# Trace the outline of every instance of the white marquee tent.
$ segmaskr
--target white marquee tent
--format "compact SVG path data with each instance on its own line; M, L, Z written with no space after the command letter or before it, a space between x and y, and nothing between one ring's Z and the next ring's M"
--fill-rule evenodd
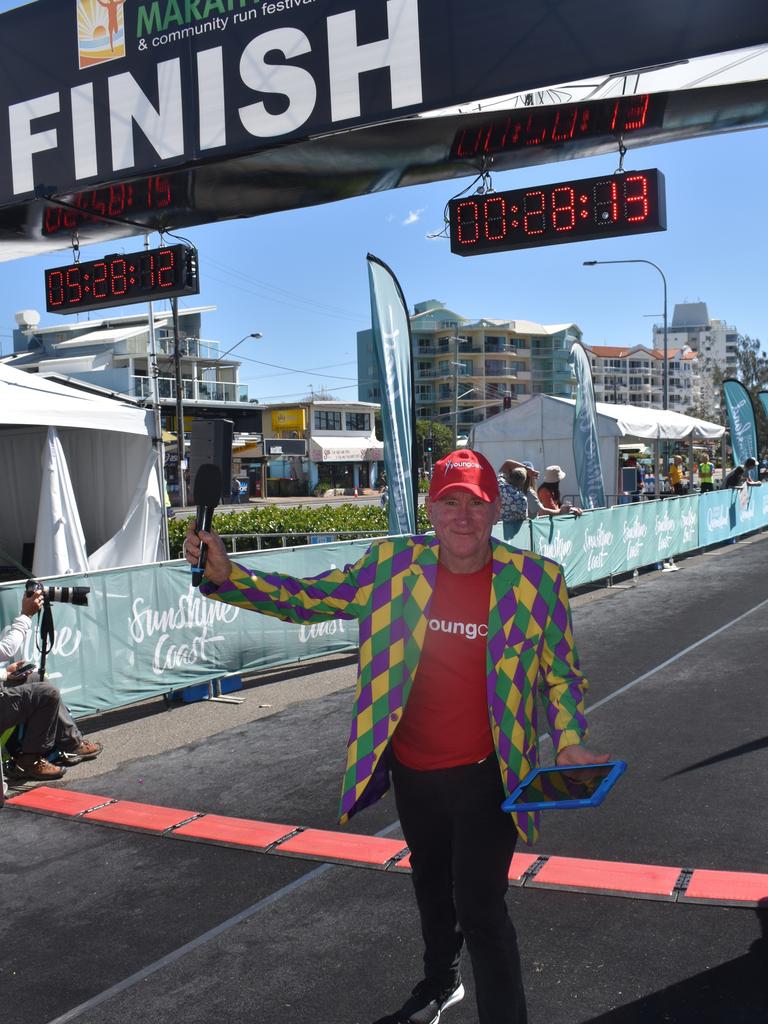
M4 554L21 563L25 545L34 544L33 572L37 577L151 562L163 557L162 524L164 505L152 437L152 414L125 402L97 396L0 364L0 473L4 482L4 499L0 506L0 562L6 562Z
M532 462L539 471L549 465L558 465L566 472L566 479L562 487L563 493L578 493L572 443L574 400L544 395L537 395L476 425L469 442L497 468L508 458ZM723 426L671 411L605 403L596 403L599 446L606 494L616 494L618 486L619 444L637 440L655 442L663 440L688 441L713 441L721 439L725 431Z

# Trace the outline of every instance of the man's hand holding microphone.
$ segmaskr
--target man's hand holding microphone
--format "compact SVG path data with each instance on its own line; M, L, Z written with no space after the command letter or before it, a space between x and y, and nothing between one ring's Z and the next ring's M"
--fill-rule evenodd
M201 557L205 548L204 567L204 573L206 580L216 585L221 585L229 578L232 565L223 542L216 532L202 529L196 531L195 526L191 526L186 535L183 547L184 556L194 570L200 565Z
M188 530L183 546L183 554L192 567L192 578L193 586L199 586L204 576L210 582L216 585L224 583L229 577L232 565L222 540L211 528L213 514L220 501L222 486L222 475L219 467L212 463L203 463L196 472L193 487L193 493L197 511L194 525Z

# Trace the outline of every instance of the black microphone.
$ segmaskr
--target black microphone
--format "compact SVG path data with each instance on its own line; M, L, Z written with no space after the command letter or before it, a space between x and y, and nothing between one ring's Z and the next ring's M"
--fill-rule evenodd
M204 463L198 469L194 478L193 489L194 502L197 506L195 525L195 531L210 531L215 508L219 505L222 489L222 475L220 467L216 464L210 463ZM192 585L198 588L202 581L207 558L207 547L206 543L201 543L197 565L192 568Z

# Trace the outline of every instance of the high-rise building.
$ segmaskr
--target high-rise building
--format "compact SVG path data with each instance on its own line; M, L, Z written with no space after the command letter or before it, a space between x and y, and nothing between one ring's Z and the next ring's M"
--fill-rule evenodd
M440 422L452 428L457 436L468 434L473 425L501 411L504 406L536 393L572 397L574 382L568 355L573 342L581 340L581 331L575 323L546 325L524 320L508 320L489 318L470 320L435 299L416 303L410 319L412 339L417 417ZM363 401L382 401L372 330L358 332L358 397Z
M630 347L606 346L585 346L590 360L596 401L614 404L627 404L640 407L663 408L664 359L663 348L654 349L639 345ZM693 403L697 388L699 356L687 346L672 349L668 343L669 409L684 413Z

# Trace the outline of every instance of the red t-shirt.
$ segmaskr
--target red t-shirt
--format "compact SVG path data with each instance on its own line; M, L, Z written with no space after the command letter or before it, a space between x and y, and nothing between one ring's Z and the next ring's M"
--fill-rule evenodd
M486 643L491 581L491 562L481 570L470 574L454 574L439 564L436 588L430 605L427 633L417 672L405 710L392 740L395 756L405 766L419 770L433 770L475 763L484 759L494 750L488 715L486 689Z

